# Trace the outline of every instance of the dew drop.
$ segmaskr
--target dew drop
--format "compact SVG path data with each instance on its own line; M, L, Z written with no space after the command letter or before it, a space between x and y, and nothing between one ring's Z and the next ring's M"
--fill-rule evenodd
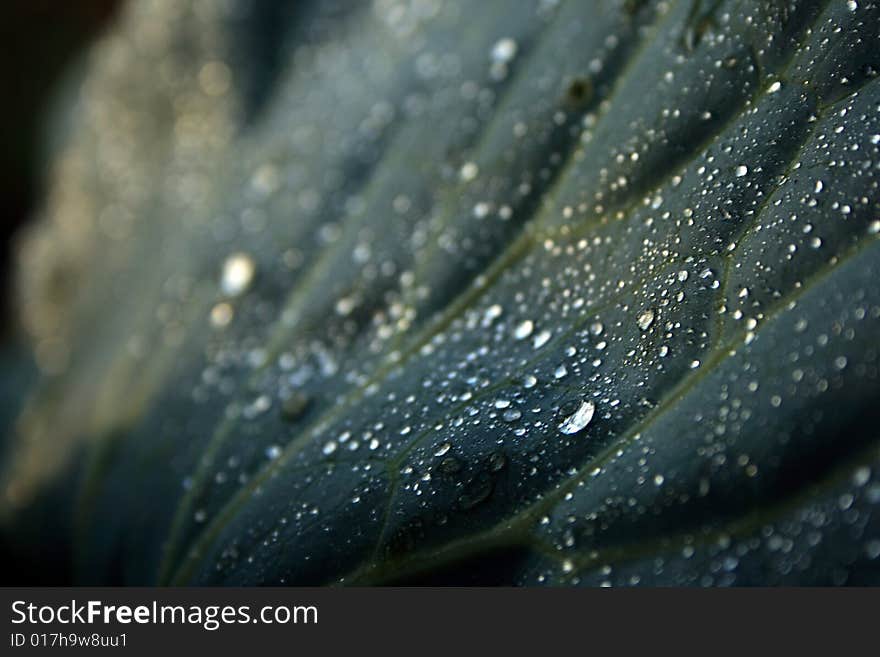
M552 334L549 330L544 330L539 333L533 338L533 346L536 350L542 347L550 340Z
M508 409L503 413L502 418L507 422L513 422L521 418L521 412L517 409Z
M860 487L865 485L869 481L871 476L871 472L870 468L864 466L859 468L854 472L852 480L855 485Z
M255 264L253 260L249 255L242 253L236 253L231 255L224 261L220 285L223 293L228 296L237 296L243 294L250 286L253 280L255 272Z
M234 309L228 302L221 302L212 307L210 314L211 325L217 328L222 328L228 325L232 320L234 316Z
M503 308L498 304L494 304L487 308L484 314L482 322L484 326L489 326L492 322L503 314Z
M443 456L449 452L452 446L450 442L446 442L441 444L434 453L434 457L439 457Z
M515 339L520 340L527 338L533 331L534 327L534 323L530 320L525 320L517 325L514 331L514 335Z
M467 182L473 181L479 175L479 168L476 163L470 161L463 164L460 170L460 177L462 181Z
M647 330L652 324L654 320L655 316L653 309L647 309L640 314L637 320L637 324L641 330Z
M510 38L502 38L493 45L490 55L492 61L496 63L505 64L509 62L516 56L518 49L517 42Z
M595 404L590 401L582 401L576 411L562 422L558 427L560 432L569 435L575 434L584 429L592 420L595 410Z

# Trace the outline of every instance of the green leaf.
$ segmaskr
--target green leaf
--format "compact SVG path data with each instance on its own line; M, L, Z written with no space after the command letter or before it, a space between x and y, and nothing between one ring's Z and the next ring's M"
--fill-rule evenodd
M353 8L321 3L291 11L254 6L244 15L211 5L154 13L133 6L93 56L41 224L23 244L22 310L43 376L21 413L3 475L3 519L24 553L41 534L15 530L44 517L67 537L75 582L206 584L876 584L880 578L879 342L880 210L880 5L874 1L607 1L378 4Z

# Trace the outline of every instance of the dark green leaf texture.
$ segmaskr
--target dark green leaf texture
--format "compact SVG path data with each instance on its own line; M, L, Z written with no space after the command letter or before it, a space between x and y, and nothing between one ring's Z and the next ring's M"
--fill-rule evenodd
M6 537L27 552L54 527L80 582L208 584L835 584L880 582L880 329L880 81L880 5L870 0L790 1L400 2L380 0L370 5L320 3L291 10L228 10L223 3L133 7L91 57L42 222L23 242L21 303L43 376L20 413L2 477Z

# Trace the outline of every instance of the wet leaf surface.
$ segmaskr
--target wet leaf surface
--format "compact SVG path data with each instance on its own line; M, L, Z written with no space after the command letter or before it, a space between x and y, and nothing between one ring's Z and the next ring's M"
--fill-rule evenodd
M344 11L326 3L278 17L274 77L266 78L266 56L235 45L264 23L218 9L132 10L95 53L42 223L25 242L21 298L43 377L18 419L14 446L2 475L7 533L33 514L42 490L72 479L52 500L55 513L76 518L69 538L76 581L185 584L472 583L495 584L877 584L880 561L878 398L880 234L880 7L876 2L643 1L377 4Z

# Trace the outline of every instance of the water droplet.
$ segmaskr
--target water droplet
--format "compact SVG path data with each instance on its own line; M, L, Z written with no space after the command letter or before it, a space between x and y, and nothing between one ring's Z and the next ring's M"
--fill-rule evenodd
M463 164L460 170L460 177L462 181L467 182L473 181L479 175L479 168L476 163L470 161Z
M234 316L234 309L229 303L221 302L212 307L210 314L211 325L217 328L222 328L228 325L232 320Z
M503 308L498 304L494 304L487 308L484 314L482 324L486 326L490 325L492 322L503 314Z
M738 177L742 177L748 174L748 167L744 165L740 165L736 167L735 172L735 176Z
M517 325L514 331L514 335L515 339L520 340L527 338L532 332L534 328L534 323L530 320L525 320Z
M479 202L474 205L472 213L474 217L478 219L482 219L486 217L490 212L492 207L489 203L485 202Z
M545 345L550 339L552 335L549 330L544 330L539 333L533 338L533 348L538 349Z
M516 56L518 49L517 42L510 38L502 38L493 45L490 55L492 62L504 64L509 62Z
M334 441L329 441L322 447L322 453L325 455L329 455L336 451L337 447L337 443Z
M303 414L310 404L311 400L309 397L301 393L295 392L283 400L280 408L283 419L287 421L293 421L297 419Z
M434 453L434 457L439 457L443 456L449 452L452 446L450 442L446 442L441 444Z
M508 422L512 422L518 420L521 416L521 412L517 409L507 409L502 416L503 419Z
M271 445L265 449L265 454L270 460L274 460L280 457L282 453L282 448L277 445Z
M653 309L647 309L640 314L637 320L637 324L641 330L647 330L652 324L654 320L655 316Z
M249 255L242 253L236 253L231 255L224 261L220 285L223 293L228 296L237 296L243 294L250 286L253 280L255 272L255 264L253 260Z
M335 303L335 310L337 314L344 317L350 315L357 305L357 300L352 297L342 297Z
M587 426L592 420L595 410L595 404L590 401L582 401L577 410L559 425L559 431L568 435L576 434Z
M861 487L868 483L871 476L871 472L870 468L866 466L862 466L857 469L854 473L852 479L853 483L857 486Z

